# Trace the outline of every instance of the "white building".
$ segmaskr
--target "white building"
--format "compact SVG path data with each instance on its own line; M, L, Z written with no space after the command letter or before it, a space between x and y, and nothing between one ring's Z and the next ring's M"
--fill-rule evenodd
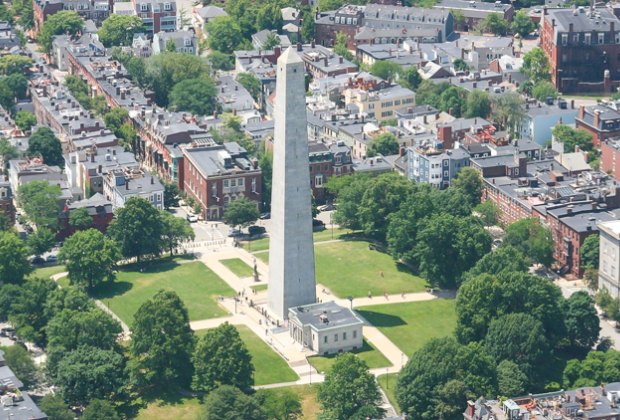
M353 350L363 347L363 321L352 310L340 306L333 302L325 303L317 303L296 307L289 308L289 333L294 340L311 350L324 355Z
M103 181L104 197L111 202L114 211L123 207L128 199L132 197L140 197L150 202L153 206L159 210L163 210L164 206L164 187L158 179L152 175L146 174L139 170L130 171L128 170L117 170L108 172Z
M615 298L620 298L620 220L600 223L598 227L600 234L599 267L599 289L605 289Z

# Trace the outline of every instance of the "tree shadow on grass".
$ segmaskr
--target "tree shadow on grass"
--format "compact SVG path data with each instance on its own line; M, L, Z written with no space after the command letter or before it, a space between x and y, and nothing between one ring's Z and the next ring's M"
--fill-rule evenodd
M115 281L113 282L104 282L95 288L93 290L91 294L95 299L111 299L117 296L122 295L127 292L133 288L133 283L126 281Z
M401 317L372 311L370 310L357 310L357 313L367 320L371 324L376 327L393 327L402 326L407 324Z

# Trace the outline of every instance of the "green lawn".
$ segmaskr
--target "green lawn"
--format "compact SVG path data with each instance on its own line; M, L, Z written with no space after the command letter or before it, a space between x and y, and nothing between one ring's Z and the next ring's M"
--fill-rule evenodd
M231 259L220 260L221 263L231 271L238 277L242 278L249 277L253 277L253 271L251 267L242 260L238 258Z
M198 320L223 316L229 313L218 304L217 297L222 296L232 297L235 293L227 284L201 262L192 262L181 264L169 260L145 266L143 273L135 266L129 269L119 271L116 281L111 284L106 282L93 293L94 297L101 300L128 325L132 324L134 314L141 304L153 296L161 289L175 291L183 301L188 310L190 320Z
M334 239L341 239L349 235L355 234L354 232L348 229L336 228L332 231L327 224L328 228L322 231L314 232L313 234L314 242L319 242L326 241ZM250 241L241 241L243 248L251 252L263 251L269 249L269 237L258 239Z
M413 273L405 266L396 262L387 254L377 250L369 250L367 241L341 241L319 244L315 245L316 275L317 282L327 287L337 296L343 298L348 296L359 297L366 297L369 291L375 296L381 296L386 291L390 294L421 292L426 289L426 281ZM255 255L267 263L269 257L268 253L259 253Z
M255 381L255 385L263 385L286 382L293 382L299 379L298 375L288 366L287 362L251 330L247 327L242 325L235 325L242 339L250 352L255 369L254 377ZM208 330L195 331L199 337L205 335Z
M268 289L268 284L257 284L259 285L251 286L251 289L256 290L254 291L259 292L264 291Z
M357 355L361 359L365 361L369 368L378 368L391 366L391 364L387 358L378 350L365 340L364 339L362 348L351 352ZM332 366L336 359L337 355L330 355L328 356L314 356L308 357L309 363L319 372L324 373Z
M66 271L65 265L55 265L53 266L43 267L34 270L30 275L31 278L39 277L40 278L49 278L53 275Z
M455 301L450 299L436 299L429 301L388 304L364 307L358 309L359 314L380 330L384 334L408 356L420 348L432 338L448 336L452 333L456 325Z
M395 393L396 385L398 377L398 373L382 374L377 379L379 384L387 396L389 401L396 410L396 411L400 413L400 408L396 402Z
M140 409L135 420L160 420L177 419L196 420L200 418L200 413L202 410L199 399L179 396L174 396L170 397L163 397L150 402L145 408Z

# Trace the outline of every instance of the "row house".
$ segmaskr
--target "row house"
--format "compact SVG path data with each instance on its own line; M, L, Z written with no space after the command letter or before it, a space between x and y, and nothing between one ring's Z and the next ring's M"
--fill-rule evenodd
M470 156L465 150L461 149L446 150L430 147L416 146L418 147L408 147L406 151L407 155L407 178L416 182L423 183L427 183L436 188L443 189L449 187L451 182L457 175L462 168L469 166Z
M542 17L540 43L549 61L551 80L559 91L565 93L590 92L602 92L611 93L620 83L620 25L620 21L610 7L581 7L550 9L544 7Z
M105 233L114 216L112 203L99 193L95 193L92 197L70 203L66 205L64 209L59 215L59 229L56 237L60 240L65 239L77 231L71 224L71 217L74 212L79 209L85 209L88 213L92 220L91 228L96 229L103 233Z
M619 108L620 102L614 101L590 106L580 106L577 117L575 119L575 124L577 128L587 131L593 135L593 142L594 146L600 146L601 142L611 138L620 136L620 110Z
M173 51L185 53L192 55L197 55L199 50L198 45L198 40L194 31L192 30L180 30L176 31L167 32L161 31L153 36L152 50L153 56L169 50L171 44L174 48Z
M397 110L413 106L415 101L415 93L408 89L399 85L395 85L384 89L373 91L368 91L360 89L348 89L344 91L345 106L354 105L357 109L357 113L362 114L371 119L375 119L380 123L386 120L395 119Z
M482 118L457 118L452 121L441 123L436 126L438 139L443 143L443 149L450 149L454 148L457 142L463 142L466 134L479 132L485 130L495 130L494 126L488 121Z
M110 170L103 179L103 194L106 200L111 201L113 211L123 207L128 199L135 197L143 198L159 210L164 210L164 187L157 177L139 169L119 169Z
M211 141L210 145L206 143L200 146L182 148L184 171L184 183L183 190L200 204L202 208L202 216L207 220L220 220L223 216L226 208L230 202L240 198L246 198L256 203L257 208L260 209L262 201L262 173L257 161L249 157L246 150L234 142L226 143L220 146Z
M496 14L511 23L514 15L514 6L510 3L507 4L500 1L489 2L473 0L442 0L432 7L446 12L453 12L458 11L464 18L457 24L455 21L455 30L466 31L471 31L475 29L479 23L492 14Z
M32 2L33 12L33 17L34 25L30 32L30 36L34 37L39 33L48 17L56 13L64 10L77 12L84 20L92 20L99 27L106 18L110 16L112 2L107 0L35 0Z
M11 184L6 180L2 179L0 182L0 213L7 217L12 225L15 223L15 218L16 212L13 199L14 199L13 189L11 188Z
M600 170L611 175L611 176L620 181L620 138L612 138L602 142L600 146L601 153L600 164Z
M166 0L162 1L156 0L132 0L131 3L133 7L133 14L142 19L146 33L151 36L160 32L170 32L177 29L177 5L175 0Z

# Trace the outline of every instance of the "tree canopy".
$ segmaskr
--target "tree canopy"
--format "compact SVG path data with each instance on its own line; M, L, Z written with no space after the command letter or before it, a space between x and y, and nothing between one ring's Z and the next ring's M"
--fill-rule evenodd
M221 16L210 21L205 28L208 33L208 44L211 49L227 54L231 54L243 41L243 36L240 24L231 16Z
M32 253L36 256L39 256L51 250L55 243L55 236L50 229L45 227L41 227L27 237L27 244Z
M31 156L40 155L43 159L44 163L51 166L57 166L64 167L64 161L62 147L60 141L55 135L52 130L46 127L41 127L33 133L29 140L29 144L27 153Z
M567 333L567 337L572 347L579 351L586 352L594 346L599 338L600 327L598 315L592 298L586 291L579 291L574 293L564 302L565 322Z
M59 211L58 198L60 197L61 191L59 186L50 184L48 181L32 181L19 187L17 194L18 203L25 213L28 219L39 227L53 227L57 225Z
M199 116L211 114L218 109L217 94L217 90L215 84L210 78L203 76L204 77L184 80L174 85L169 95L169 103L170 107L177 111L186 111Z
M503 18L500 14L496 13L490 13L482 20L478 24L476 30L480 32L489 32L495 34L493 35L505 36L508 32L510 25L507 20Z
M587 237L584 241L580 249L581 266L587 268L592 268L599 269L599 249L600 239L598 234L592 234Z
M577 146L584 151L589 151L593 149L592 134L582 129L574 129L568 125L558 124L552 130L552 134L556 141L564 144L564 153L571 153L575 151Z
M386 132L381 134L374 138L372 142L368 148L367 155L368 157L372 157L380 154L384 156L393 155L397 154L399 151L399 144L395 136L389 132Z
M534 85L540 81L550 79L550 72L551 70L549 62L542 48L536 47L523 56L523 64L520 71L529 78Z
M394 62L386 60L376 60L373 64L370 69L370 73L375 76L385 80L393 81L398 77L402 70L401 66Z
M256 203L248 198L242 197L230 202L224 213L224 219L226 223L232 226L245 226L249 225L258 219L259 213Z
M142 19L137 16L127 15L111 14L108 18L104 20L98 32L99 40L103 43L105 47L120 46L131 46L134 34L139 33L144 31L144 25Z
M503 244L512 246L520 250L532 263L539 263L547 266L552 263L553 259L554 242L550 231L535 218L526 218L515 222L507 227Z
M254 381L253 374L254 368L250 354L236 328L227 322L209 331L198 341L193 357L194 367L194 374L192 386L196 391L209 392L221 385L232 385L246 392L250 391Z
M255 399L245 394L236 387L228 385L222 385L209 393L205 399L202 413L201 420L267 420L266 414Z
M518 10L514 16L511 26L512 32L519 34L522 38L528 35L536 29L536 26L532 20L527 14L524 10Z
M74 36L83 29L84 24L84 20L80 17L76 11L62 10L47 17L38 36L38 41L42 46L44 51L48 53L51 51L53 38L56 35L68 34Z

